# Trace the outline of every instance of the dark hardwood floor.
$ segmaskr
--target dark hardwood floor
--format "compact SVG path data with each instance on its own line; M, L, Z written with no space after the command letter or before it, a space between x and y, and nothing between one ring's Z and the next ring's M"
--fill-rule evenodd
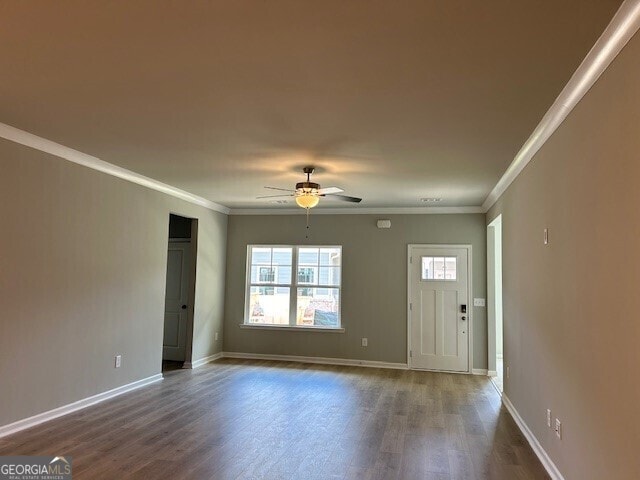
M411 371L224 359L195 370L170 370L161 382L5 438L0 439L0 455L72 455L74 479L366 479L500 479L509 480L549 478L500 401L497 392L486 377Z

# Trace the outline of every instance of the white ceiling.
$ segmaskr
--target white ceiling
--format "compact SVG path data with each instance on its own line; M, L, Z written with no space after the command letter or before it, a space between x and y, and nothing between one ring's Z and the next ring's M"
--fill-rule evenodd
M254 197L270 194L265 185L287 188L303 180L302 167L311 164L318 168L314 180L325 186L341 186L348 195L363 197L362 207L424 207L421 197L441 197L440 206L480 206L483 201L619 7L620 0L471 1L329 1L127 2L38 2L28 0L0 4L0 121L232 208L287 208ZM354 206L324 199L323 208Z

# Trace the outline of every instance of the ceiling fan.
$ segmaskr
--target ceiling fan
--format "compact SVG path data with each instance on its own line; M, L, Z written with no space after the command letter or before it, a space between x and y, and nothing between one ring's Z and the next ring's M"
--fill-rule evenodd
M344 191L337 187L322 188L319 184L310 181L310 177L314 171L314 167L309 166L303 168L303 173L307 175L307 181L296 183L295 190L285 189L274 187L263 187L268 189L282 191L291 192L287 194L264 196L257 197L257 199L283 197L294 197L297 205L308 210L318 205L320 198L328 196L340 200L355 203L361 202L362 198L353 197L339 194Z

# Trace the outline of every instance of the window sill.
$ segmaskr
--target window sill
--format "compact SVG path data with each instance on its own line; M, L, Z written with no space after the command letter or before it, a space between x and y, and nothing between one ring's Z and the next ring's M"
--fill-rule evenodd
M322 327L300 326L281 326L275 325L253 324L241 324L238 326L242 329L271 330L286 331L311 331L315 332L336 333L344 333L346 328L340 327Z

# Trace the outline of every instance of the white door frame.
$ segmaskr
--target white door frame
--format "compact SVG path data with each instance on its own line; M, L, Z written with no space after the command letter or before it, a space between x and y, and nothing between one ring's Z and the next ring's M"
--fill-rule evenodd
M466 372L458 372L461 373L472 374L473 368L473 322L472 269L472 245L468 244L408 244L407 257L407 340L406 348L407 362L408 369L412 369L410 353L411 338L411 312L410 308L411 298L411 254L413 248L447 249L454 248L467 249L467 272L468 306L467 310L468 322L468 363Z
M500 286L502 286L502 272L496 271L496 255L500 254L500 264L502 264L502 215L500 214L493 219L487 226L487 339L488 361L488 376L497 376L496 365L497 335L496 329L497 325L496 310L495 306L496 298L496 277L500 275ZM500 241L496 242L496 233L500 235ZM497 251L496 243L500 245L500 252ZM500 292L500 298L502 298L502 292Z

